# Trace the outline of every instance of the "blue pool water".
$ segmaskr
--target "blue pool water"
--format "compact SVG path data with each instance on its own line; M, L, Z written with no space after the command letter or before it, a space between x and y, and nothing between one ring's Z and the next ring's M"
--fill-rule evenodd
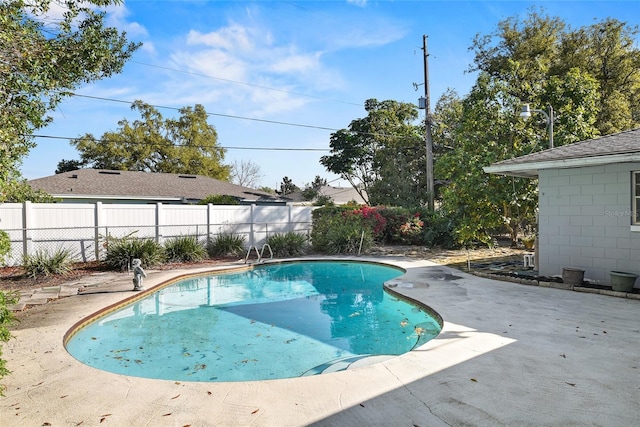
M441 326L426 310L383 291L383 283L404 273L399 269L364 262L296 262L260 266L246 271L190 278L172 284L100 318L77 331L66 344L68 352L83 363L106 371L133 376L181 381L241 381L285 378L316 374L345 367L354 361L373 355L400 355L436 336L440 332Z

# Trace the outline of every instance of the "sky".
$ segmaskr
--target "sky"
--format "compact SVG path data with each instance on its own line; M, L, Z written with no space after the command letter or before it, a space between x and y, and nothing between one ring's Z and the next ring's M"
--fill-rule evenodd
M334 186L348 186L347 182L330 173L319 162L321 156L330 154L330 134L348 127L352 120L365 117L364 103L367 99L392 100L417 104L424 91L423 35L427 35L430 103L432 110L439 97L449 88L463 96L469 92L477 75L468 71L473 62L472 41L477 34L490 35L500 21L510 17L524 18L533 6L559 18L575 29L611 17L637 26L640 22L640 1L395 1L349 0L301 1L172 1L130 0L107 9L107 23L127 32L129 40L143 43L119 75L77 88L76 96L66 99L52 114L53 124L35 132L37 145L23 161L21 171L26 180L53 175L60 160L80 159L70 140L91 132L98 139L104 132L117 130L120 119L136 120L140 115L130 109L132 101L141 100L156 107L165 118L179 118L178 108L202 104L209 114L209 123L217 129L218 145L227 149L224 164L249 162L260 167L259 185L277 189L285 176L302 189L319 175Z

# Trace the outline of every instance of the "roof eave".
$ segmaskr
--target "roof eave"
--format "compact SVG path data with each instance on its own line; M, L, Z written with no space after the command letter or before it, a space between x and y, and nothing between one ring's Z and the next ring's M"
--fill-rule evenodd
M605 165L610 164L636 162L640 161L640 153L627 153L621 154L568 159L554 160L516 164L496 164L482 168L486 173L490 173L504 175L531 178L537 178L540 170L553 169L561 169Z

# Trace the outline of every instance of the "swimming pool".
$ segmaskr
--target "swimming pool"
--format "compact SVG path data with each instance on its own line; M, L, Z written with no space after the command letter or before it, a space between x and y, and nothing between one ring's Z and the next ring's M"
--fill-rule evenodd
M309 261L266 264L243 271L192 277L171 284L105 315L68 334L66 350L78 360L96 368L123 375L181 381L243 381L298 377L342 370L357 362L366 364L366 359L381 355L400 355L436 336L442 327L426 307L415 305L384 291L383 283L404 274L399 268L365 262L345 262Z

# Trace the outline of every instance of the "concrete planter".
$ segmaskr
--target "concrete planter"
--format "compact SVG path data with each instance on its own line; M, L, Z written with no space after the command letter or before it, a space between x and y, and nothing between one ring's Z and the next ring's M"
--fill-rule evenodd
M616 271L611 271L610 275L612 290L620 292L632 292L635 282L639 275L632 273Z
M584 279L584 275L585 271L581 269L565 267L562 274L563 283L570 285L578 285L576 286L582 285Z

